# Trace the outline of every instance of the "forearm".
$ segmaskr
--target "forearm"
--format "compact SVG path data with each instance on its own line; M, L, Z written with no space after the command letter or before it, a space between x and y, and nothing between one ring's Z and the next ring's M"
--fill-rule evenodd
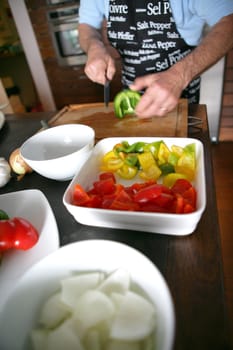
M233 14L221 19L211 30L204 38L200 44L188 55L183 59L170 68L182 78L184 88L196 77L203 73L207 69L214 64L230 50L233 46Z
M92 51L99 50L103 51L107 50L103 42L101 32L94 28L86 24L79 24L78 31L79 29L79 39L80 45L83 51L89 55Z
M93 81L101 84L105 84L107 80L112 80L116 70L115 66L115 62L108 48L108 44L103 33L90 26L86 24L79 24L79 38L81 47L87 55L87 61L85 67L85 72L89 78Z

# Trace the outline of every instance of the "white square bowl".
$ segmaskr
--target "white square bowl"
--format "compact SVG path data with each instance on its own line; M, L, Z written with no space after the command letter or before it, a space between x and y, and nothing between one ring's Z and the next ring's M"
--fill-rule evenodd
M205 176L203 146L199 140L191 138L132 137L114 138L106 138L98 142L94 148L91 156L72 180L64 194L63 198L63 202L67 209L79 223L87 225L140 231L173 235L187 235L193 233L205 209L206 203L206 195ZM89 208L78 206L72 204L72 195L74 190L75 184L79 183L86 190L91 188L94 181L96 181L101 171L100 166L103 155L112 149L114 145L123 141L127 141L131 144L140 141L148 143L154 142L163 140L169 148L174 145L183 147L191 143L195 143L196 147L196 175L193 184L197 191L197 209L195 212L186 214L176 214L158 213L101 209ZM126 181L117 177L117 181L125 185ZM138 181L138 178L131 181L127 180L127 185Z

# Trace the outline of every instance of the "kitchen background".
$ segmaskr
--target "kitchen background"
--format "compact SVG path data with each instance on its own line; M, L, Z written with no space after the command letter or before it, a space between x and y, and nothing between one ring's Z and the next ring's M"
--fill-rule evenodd
M14 112L48 110L58 110L70 104L97 102L103 102L103 87L88 80L84 72L83 67L85 56L80 49L78 43L78 33L77 29L79 1L71 0L49 0L0 0L0 105L9 100L11 105L4 112ZM213 142L229 140L233 140L233 50L224 58L202 76L201 103L207 104L211 138ZM118 73L111 85L111 100L121 88L120 79L120 62L118 62Z

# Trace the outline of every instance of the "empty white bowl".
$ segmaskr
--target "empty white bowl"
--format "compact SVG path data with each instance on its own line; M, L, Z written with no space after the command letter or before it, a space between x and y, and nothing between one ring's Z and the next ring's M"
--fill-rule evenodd
M157 268L147 257L137 250L127 245L113 241L101 240L86 240L67 245L59 249L45 258L35 265L29 270L23 276L5 304L3 309L0 314L0 329L1 349L8 350L16 349L21 350L28 349L29 335L32 329L38 326L38 319L42 306L49 296L59 290L61 279L70 276L71 274L95 271L110 273L121 267L128 271L134 284L144 291L154 306L156 314L156 328L154 332L154 344L153 349L166 350L171 350L173 346L175 326L175 316L172 298L168 287L163 277Z
M24 142L20 149L21 155L27 164L36 172L43 176L51 179L63 181L72 179L76 173L86 161L91 153L94 144L95 134L94 130L88 126L80 124L67 124L46 129L37 133Z

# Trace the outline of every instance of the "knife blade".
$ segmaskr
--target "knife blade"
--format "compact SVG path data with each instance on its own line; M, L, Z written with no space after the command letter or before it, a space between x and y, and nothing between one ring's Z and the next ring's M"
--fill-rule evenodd
M111 81L107 80L104 86L104 102L106 107L108 107L110 96L110 82Z

